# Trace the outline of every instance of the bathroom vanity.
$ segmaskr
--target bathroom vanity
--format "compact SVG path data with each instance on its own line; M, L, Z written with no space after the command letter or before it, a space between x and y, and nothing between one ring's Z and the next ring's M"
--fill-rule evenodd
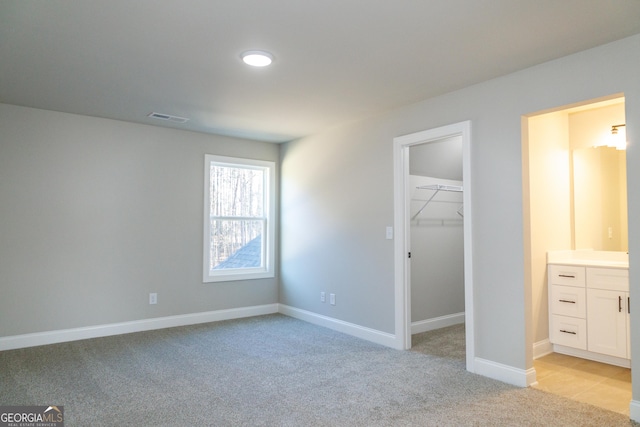
M554 251L547 253L549 312L549 338L555 352L561 353L630 368L629 314L630 310L628 264L628 254L624 252L590 251Z

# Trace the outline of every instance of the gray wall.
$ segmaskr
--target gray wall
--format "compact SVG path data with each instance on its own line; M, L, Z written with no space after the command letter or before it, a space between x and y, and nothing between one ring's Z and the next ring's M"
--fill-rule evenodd
M437 141L410 146L410 153L409 166L410 174L462 181L463 177L462 164L462 137L458 136L447 138Z
M392 149L394 137L466 120L472 121L471 176L473 212L473 267L476 356L520 369L532 367L532 332L531 289L524 283L522 153L522 115L622 92L626 95L627 135L632 142L627 152L628 182L640 182L640 152L637 147L640 130L640 80L636 74L640 64L640 35L623 40L425 101L367 120L332 129L324 133L286 144L281 151L282 159L281 302L300 308L389 333L394 333L393 250L391 241L385 240L384 227L393 223L393 172ZM629 225L631 268L631 298L640 293L640 260L633 255L640 250L640 228L634 223ZM640 193L629 192L629 218L640 218ZM319 290L336 292L338 299L335 307L319 303ZM640 354L640 330L632 330L632 354ZM640 357L634 360L634 372L640 372ZM636 397L640 394L639 379L634 381ZM632 313L632 325L637 323Z
M390 142L390 134L374 124L374 128L355 126L338 130L284 145L281 166L281 241L286 241L286 247L281 248L281 281L280 302L291 306L393 334L394 299L393 278L393 240L385 240L385 227L393 225L392 180L391 164L392 144L380 145L380 141ZM320 302L320 291L336 294L336 306Z
M415 219L410 222L410 239L411 261L410 265L411 295L411 321L417 322L465 312L464 299L464 251L463 220L456 211L462 206L463 194L459 192L439 191L431 200ZM435 184L461 186L464 182L412 175L409 180L411 196L410 211L412 219L435 192L431 190L421 190L416 187ZM457 162L462 163L461 151Z
M464 312L464 253L463 222L457 211L462 205L462 193L440 191L410 224L411 270L411 321L416 322ZM429 190L420 190L415 187L436 184L462 186L462 138L458 136L428 143L414 145L409 148L409 190L411 194L410 211L412 219L435 192Z
M231 308L276 303L278 298L277 279L202 284L203 174L205 153L278 161L279 146L243 140L0 104L0 336L5 336ZM150 292L158 292L158 305L149 306L147 299Z

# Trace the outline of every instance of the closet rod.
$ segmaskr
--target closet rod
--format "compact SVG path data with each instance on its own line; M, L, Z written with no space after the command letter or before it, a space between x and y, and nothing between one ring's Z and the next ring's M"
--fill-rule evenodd
M411 219L415 219L426 207L431 201L440 191L459 192L463 192L463 187L461 186L435 184L433 185L420 186L416 189L426 189L435 191L422 207L418 211ZM462 215L459 211L458 214Z
M457 192L462 192L464 187L460 186L446 185L436 184L431 185L419 186L418 185L417 189L426 189L431 190Z

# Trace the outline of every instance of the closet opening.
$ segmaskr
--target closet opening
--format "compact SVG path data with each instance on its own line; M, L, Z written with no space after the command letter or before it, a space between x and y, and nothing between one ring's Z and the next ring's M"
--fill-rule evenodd
M412 341L419 344L427 337L434 337L432 330L447 334L453 344L448 351L464 360L468 371L473 371L473 311L471 261L471 243L469 167L470 153L470 123L465 122L395 138L394 143L395 177L395 216L396 240L395 244L396 274L396 336L398 348L407 349L412 348Z
M625 103L622 93L523 117L523 175L525 287L531 290L531 311L532 348L526 353L532 355L528 365L535 369L537 382L531 386L556 394L628 415L631 392L629 337L629 304L626 154L626 141L623 132L611 132L614 127L625 124Z
M414 145L409 148L410 233L411 335L464 323L464 247L463 224L464 214L462 168L462 143L460 135L450 138Z

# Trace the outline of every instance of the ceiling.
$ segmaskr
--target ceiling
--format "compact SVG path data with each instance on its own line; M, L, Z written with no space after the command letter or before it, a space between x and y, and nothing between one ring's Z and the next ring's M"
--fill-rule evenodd
M0 5L0 102L11 104L281 143L311 134L336 125L380 113L566 55L640 33L640 0L180 0L1 0ZM267 69L244 66L238 55L249 49L267 49L276 59ZM160 121L147 117L152 111L190 119L183 124Z

